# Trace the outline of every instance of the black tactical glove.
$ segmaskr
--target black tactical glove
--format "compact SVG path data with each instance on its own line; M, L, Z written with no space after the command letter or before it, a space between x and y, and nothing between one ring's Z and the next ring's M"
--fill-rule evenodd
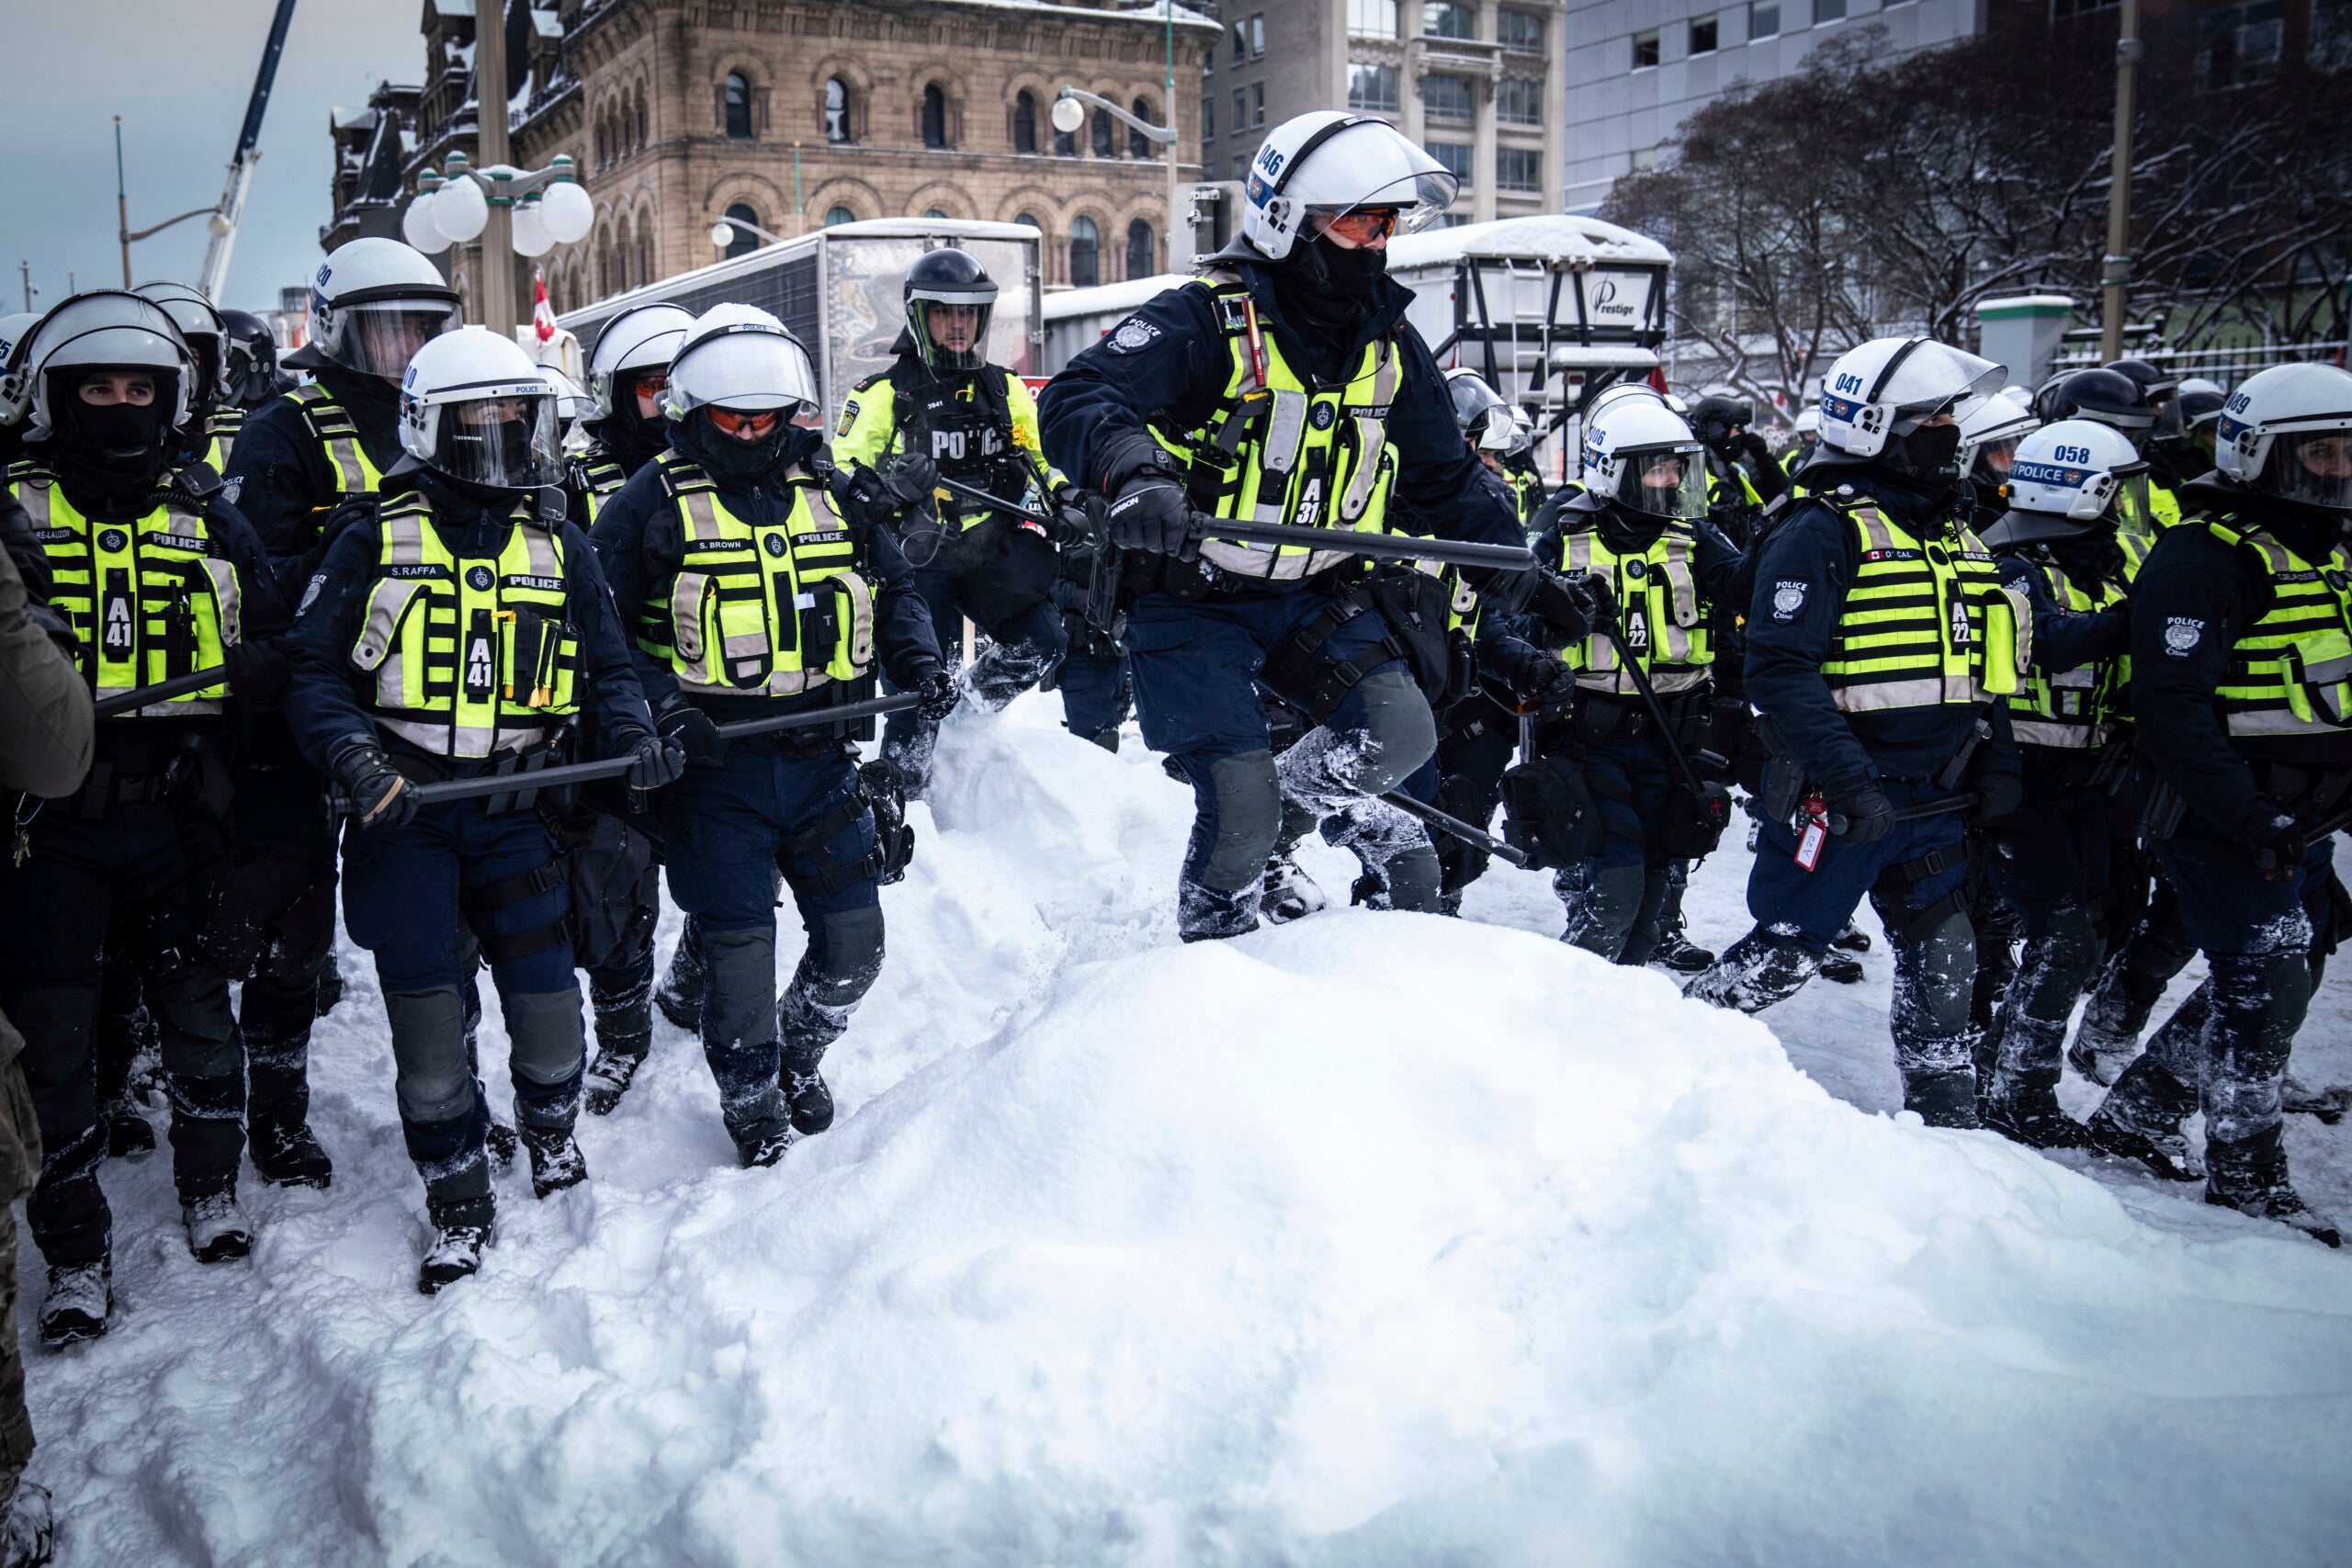
M1749 429L1739 440L1740 452L1760 468L1768 468L1776 467L1769 444L1759 433Z
M223 660L231 694L241 705L257 713L278 710L290 680L290 661L274 639L258 639L234 643L224 651Z
M1055 545L1068 548L1091 543L1095 536L1095 527L1083 493L1074 486L1066 485L1054 496L1054 511L1046 528L1048 536Z
M1891 834L1896 827L1895 809L1876 782L1866 782L1852 790L1831 798L1831 809L1847 819L1842 837L1848 845L1860 845L1874 841Z
M1122 548L1191 559L1196 558L1198 542L1192 531L1192 508L1186 491L1168 474L1148 469L1126 480L1106 512L1105 525L1110 542Z
M2023 781L2019 773L2007 771L1988 772L1981 774L1973 784L1980 797L1971 815L1971 819L1979 824L2009 815L2018 809L2024 799Z
M364 829L402 826L413 820L420 807L408 780L393 767L382 749L371 741L361 740L347 745L330 761L330 773L350 801L358 826Z
M2307 850L2305 832L2293 816L2277 812L2267 822L2258 825L2250 835L2258 852L2257 863L2268 878L2294 874ZM2261 864L2262 856L2267 856L2268 864Z
M960 692L952 677L935 665L918 676L910 689L920 697L915 709L919 717L930 721L941 721L956 708L960 700Z
M613 755L628 757L632 764L624 777L630 789L650 790L673 783L683 774L687 762L684 743L674 738L667 738L651 731L632 729L620 733Z
M1566 578L1550 571L1542 571L1525 607L1546 623L1561 646L1589 637L1599 616L1600 600L1595 591L1596 582L1605 589L1605 581L1584 572Z
M1539 651L1539 655L1523 665L1513 685L1513 694L1521 706L1550 707L1569 701L1576 690L1575 671L1561 658Z
M899 456L881 475L884 489L894 504L902 509L925 503L933 498L937 484L938 468L932 458L917 452Z
M718 767L725 761L729 742L720 735L715 720L690 703L679 698L656 716L657 730L662 739L679 743L687 764Z

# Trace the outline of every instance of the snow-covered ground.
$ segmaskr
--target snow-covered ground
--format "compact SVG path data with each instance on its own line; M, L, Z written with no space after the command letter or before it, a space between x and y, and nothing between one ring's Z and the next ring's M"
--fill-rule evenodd
M885 894L891 954L881 983L827 1065L843 1117L771 1171L736 1170L697 1048L658 1022L655 1057L616 1115L582 1123L592 1184L537 1204L520 1170L502 1182L501 1235L483 1276L429 1302L413 1292L423 1195L401 1146L380 1003L364 954L315 1049L316 1124L338 1164L328 1193L246 1189L259 1239L250 1262L201 1268L186 1252L164 1158L109 1164L119 1318L106 1339L59 1355L30 1342L41 1272L28 1244L19 1267L39 1480L55 1490L69 1564L2344 1562L2352 1499L2352 1259L2117 1167L1895 1119L1883 941L1856 988L1821 984L1758 1021L1684 1004L1664 974L1618 971L1562 945L1545 879L1498 866L1455 920L1339 910L1223 945L1175 942L1171 887L1190 802L1136 744L1114 758L1062 735L1055 700L1030 696L1001 717L951 720L910 878ZM2352 1130L2294 1121L2289 1136L2304 1192L2352 1219ZM1747 927L1736 845L1702 868L1690 902L1695 938L1718 946ZM2352 1078L2352 1010L2331 976L2296 1054L2307 1077ZM495 998L483 1039L493 1102L506 1103ZM1343 898L1351 862L1316 845L1308 863Z

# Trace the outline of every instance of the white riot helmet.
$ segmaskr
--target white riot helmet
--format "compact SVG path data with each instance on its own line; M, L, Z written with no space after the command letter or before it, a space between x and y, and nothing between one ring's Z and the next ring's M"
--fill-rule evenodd
M677 349L662 406L672 423L682 423L695 409L707 407L752 412L783 411L787 422L797 422L820 401L814 369L805 347L775 316L749 305L721 302L695 318Z
M159 305L171 316L194 356L197 375L190 397L191 413L200 416L221 401L225 389L222 375L223 355L228 337L227 326L220 311L198 289L180 282L161 281L140 285L133 291Z
M2222 475L2257 492L2297 503L2352 513L2352 373L2326 365L2301 363L2272 367L2246 379L2224 404L2216 425L2216 464Z
M2226 397L2225 389L2218 382L2204 377L2189 377L2181 380L2177 389L2178 393L2185 397L2192 393L2210 394L2218 397ZM5 323L0 323L0 336L5 336Z
M1618 400L1587 420L1581 454L1582 482L1589 495L1637 513L1683 519L1703 518L1709 507L1703 447L1685 420L1657 398Z
M302 355L395 382L401 382L406 366L425 342L460 326L462 316L458 297L429 259L408 244L387 238L354 239L333 252L317 270L310 294L308 344L288 362L302 369Z
M616 389L635 375L657 369L666 370L695 318L680 306L664 302L636 306L613 316L601 329L589 362L590 419L600 421L612 418L616 412Z
M1483 452L1503 453L1509 449L1515 428L1508 404L1473 367L1460 367L1444 373L1458 427L1471 445Z
M590 415L593 405L587 393L562 370L555 367L542 365L540 368L550 383L556 397L559 420L567 434L572 425Z
M2001 386L2007 367L1924 336L1877 338L1851 349L1836 361L1826 377L1820 404L1820 439L1824 446L1855 458L1886 457L1892 467L1924 479L1956 478L1957 435L1928 438L1917 452L1907 450L1924 421L1951 411L1966 397Z
M1794 432L1800 435L1813 434L1817 438L1820 426L1820 414L1817 407L1808 406L1796 414L1793 423Z
M2145 477L2149 467L2127 436L2102 423L2072 419L2040 427L2021 438L2015 451L2006 490L2011 509L1983 534L1986 543L1996 547L2081 536L2111 523L2147 525Z
M164 425L175 429L185 424L190 411L190 385L195 378L195 358L170 315L162 307L132 292L107 290L68 298L41 319L16 351L14 367L0 383L0 403L29 413L34 436L56 432L63 400L73 391L66 384L86 372L119 369L148 373L155 381L153 402L165 408Z
M546 371L512 340L478 325L434 337L415 352L404 374L400 393L398 424L402 448L419 462L455 480L489 488L519 491L561 483L562 461L556 389Z
M1532 451L1535 441L1535 430L1533 418L1523 406L1513 404L1510 409L1514 430L1505 455L1511 457L1522 456Z
M1459 186L1457 178L1385 120L1328 109L1295 117L1274 129L1261 147L1250 167L1242 227L1245 240L1271 261L1287 257L1302 234L1313 238L1308 218L1334 219L1359 209L1395 209L1397 215L1394 232L1413 232L1424 227L1452 205Z
M1959 411L1960 440L1958 461L1962 474L1994 485L2005 481L2020 440L2042 425L2029 408L1997 392L1973 399Z

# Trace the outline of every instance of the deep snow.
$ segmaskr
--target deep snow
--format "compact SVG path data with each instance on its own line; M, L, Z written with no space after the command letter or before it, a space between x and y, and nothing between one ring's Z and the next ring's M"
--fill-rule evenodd
M1001 717L951 720L910 880L885 893L891 953L881 983L829 1062L842 1120L769 1172L736 1171L697 1048L671 1027L617 1114L582 1122L593 1183L541 1204L513 1174L486 1274L430 1302L413 1292L423 1198L398 1136L380 1004L365 955L345 952L348 998L319 1033L316 1122L338 1164L330 1193L245 1190L259 1232L250 1262L201 1268L186 1254L164 1158L105 1168L117 1218L117 1326L104 1340L60 1355L30 1340L41 1273L28 1244L19 1264L39 1480L56 1491L65 1563L2316 1562L2344 1560L2352 1427L2352 1260L2116 1167L1894 1119L1883 941L1857 988L1821 984L1758 1021L1683 1004L1665 975L1615 970L1563 945L1545 879L1498 866L1472 892L1465 921L1339 910L1223 945L1180 946L1170 906L1190 799L1134 741L1115 759L1061 734L1056 700L1029 696ZM2352 1219L2352 1132L2294 1120L2291 1145L2306 1194ZM1693 935L1716 945L1740 931L1746 858L1734 844L1693 885ZM2352 1077L2344 987L2321 995L2296 1066L2322 1082ZM493 1102L506 1101L495 998L483 1034ZM1349 861L1317 845L1308 863L1343 898Z

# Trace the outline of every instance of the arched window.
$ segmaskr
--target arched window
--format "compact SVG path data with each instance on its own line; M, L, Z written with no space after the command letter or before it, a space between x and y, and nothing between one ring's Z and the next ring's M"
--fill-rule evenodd
M826 81L824 91L824 124L827 140L834 144L846 144L852 141L849 90L844 81L837 76Z
M855 221L855 216L852 210L845 206L834 205L827 210L823 221L825 227L832 227Z
M1116 123L1107 110L1098 109L1092 118L1091 139L1093 155L1099 158L1111 159L1118 157Z
M607 122L600 118L596 123L594 140L596 166L601 170L611 164L610 146Z
M943 210L934 208L926 209L922 216L926 220L946 220L950 217Z
M634 93L634 134L633 146L640 151L650 141L648 111L644 89L640 84Z
M928 148L942 149L947 147L946 107L944 91L936 83L925 85L922 94L921 114L921 129L923 144Z
M1155 156L1155 143L1139 130L1130 128L1128 131L1128 156L1136 159L1148 159ZM1136 118L1150 124L1158 124L1150 100L1138 96L1132 102L1131 112Z
M1034 94L1025 89L1017 94L1013 110L1012 126L1013 150L1018 153L1033 154L1038 152L1037 135L1037 102Z
M733 230L733 237L723 254L729 258L750 253L760 245L761 240L751 229L739 226ZM759 225L758 212L747 203L735 203L725 209L725 217L744 225Z
M1056 130L1053 141L1053 152L1056 156L1073 157L1078 155L1076 133Z
M1128 280L1137 280L1153 276L1157 271L1157 248L1153 229L1148 221L1138 219L1128 224L1126 243L1125 274Z
M725 79L723 95L725 134L731 139L749 140L752 135L752 119L751 89L747 78L740 72L729 73Z
M1101 283L1099 231L1092 220L1082 216L1073 220L1069 250L1070 281L1073 287L1085 288L1097 286Z
M636 238L632 260L632 276L631 287L640 287L652 281L652 259L650 228L648 215L640 214L635 226Z
M1027 226L1043 233L1043 223L1035 214L1025 211L1017 215L1013 220L1018 225Z

